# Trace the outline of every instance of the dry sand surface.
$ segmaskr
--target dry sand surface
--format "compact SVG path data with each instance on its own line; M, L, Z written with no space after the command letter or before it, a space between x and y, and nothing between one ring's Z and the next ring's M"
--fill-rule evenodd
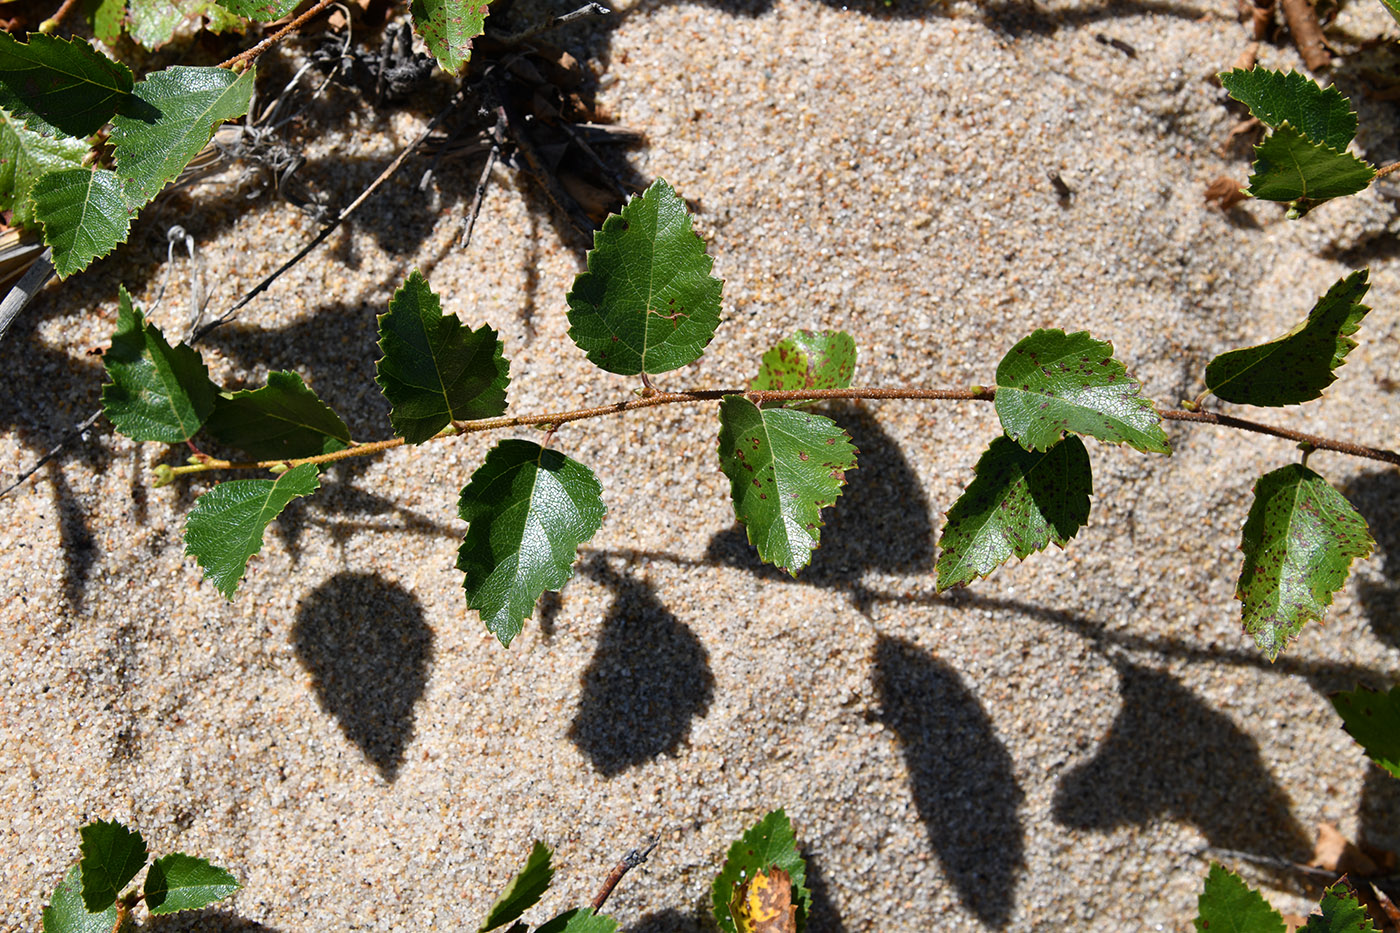
M652 861L626 878L607 907L631 933L708 929L708 887L730 840L771 808L787 808L816 883L811 930L1187 929L1212 856L1241 871L1284 910L1307 911L1296 880L1211 849L1306 862L1318 822L1394 847L1400 796L1342 731L1327 693L1400 680L1400 478L1394 469L1321 452L1309 462L1348 494L1372 525L1380 547L1278 663L1268 664L1239 629L1237 543L1255 476L1297 458L1288 442L1173 424L1170 460L1094 443L1095 511L1077 540L959 591L935 594L936 531L998 427L990 405L872 401L831 407L862 453L812 566L796 580L760 566L736 526L717 458L714 407L664 408L567 427L552 443L598 473L610 512L567 585L504 650L463 605L455 499L494 438L474 437L328 470L322 491L277 521L234 602L225 601L182 552L181 524L206 481L150 489L150 467L183 457L116 437L104 423L0 505L0 929L29 930L75 852L82 822L117 817L142 829L155 851L188 850L230 867L245 887L217 909L156 928L279 931L472 929L537 838L553 846L560 871L546 908L583 904L624 850L659 835ZM1212 354L1283 333L1342 275L1369 264L1374 285L1359 345L1323 401L1264 419L1395 449L1400 443L1397 187L1382 185L1291 223L1277 204L1248 203L1226 216L1202 203L1210 179L1248 174L1243 154L1219 154L1235 119L1210 76L1234 62L1248 38L1231 1L835 6L811 0L727 4L639 2L563 37L599 77L602 106L649 137L632 164L691 198L724 288L725 322L702 361L658 380L664 388L739 386L768 346L798 328L844 328L860 343L859 384L953 386L990 382L1001 354L1034 327L1059 327L1105 338L1163 406L1194 395ZM550 410L627 399L635 381L595 371L568 339L564 297L583 257L531 184L499 167L469 251L452 246L477 167L445 168L439 212L415 192L422 161L208 343L212 375L229 387L259 384L269 369L297 369L366 441L390 436L386 406L372 382L376 317L409 269L420 268L464 322L499 327L512 368L512 411ZM195 236L218 311L228 306L316 231L285 201L242 202L214 183L147 213L124 252L39 297L6 340L0 470L13 477L96 406L119 281L150 307L164 277L166 226L179 221ZM307 134L309 178L345 203L424 125L422 111L380 119L345 92L324 105L350 135ZM1361 110L1358 150L1377 163L1400 159L1396 105L1362 97L1362 70L1382 49L1339 60L1334 78ZM1350 0L1331 34L1349 48L1395 27L1377 2ZM179 259L154 321L178 335L188 315L187 264ZM1292 46L1263 46L1262 65L1301 67ZM1058 170L1074 195L1058 199L1045 172Z

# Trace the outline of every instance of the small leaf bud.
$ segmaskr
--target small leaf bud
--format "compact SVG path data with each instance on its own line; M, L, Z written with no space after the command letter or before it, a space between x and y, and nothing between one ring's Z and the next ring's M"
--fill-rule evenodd
M157 464L153 471L153 477L152 488L159 488L168 485L174 481L176 477L173 469L167 464Z

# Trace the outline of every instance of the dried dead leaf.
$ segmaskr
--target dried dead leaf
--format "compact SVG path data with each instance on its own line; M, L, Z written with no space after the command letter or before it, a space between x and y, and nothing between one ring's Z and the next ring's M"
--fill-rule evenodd
M740 933L796 933L796 906L792 900L792 888L790 874L775 865L766 872L760 871L751 879L737 886L729 908Z

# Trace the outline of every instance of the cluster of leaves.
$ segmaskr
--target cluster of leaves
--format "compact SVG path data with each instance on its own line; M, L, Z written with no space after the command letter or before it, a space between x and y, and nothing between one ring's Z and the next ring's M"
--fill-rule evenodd
M115 821L99 821L81 827L81 861L72 867L57 888L42 917L44 933L117 933L130 923L134 906L143 902L151 914L158 915L198 909L225 898L240 887L230 873L199 858L176 852L151 861L142 888L122 893L145 865L149 856L145 841L140 834Z
M178 853L155 860L148 870L143 891L121 894L148 860L147 848L140 834L115 821L91 823L81 828L81 859L58 886L43 914L43 933L116 933L131 923L133 906L143 901L152 915L200 908L229 896L240 887L228 872L201 859ZM801 933L812 906L804 862L797 848L794 831L783 809L767 814L733 843L711 890L715 921L724 933ZM540 901L555 877L550 848L536 840L524 866L501 891L476 933L487 933L510 925L508 933L529 933L530 927L519 918ZM568 909L535 928L535 933L615 933L616 921L590 907ZM624 867L610 881L615 884Z
M251 66L240 75L229 68L170 66L135 80L131 70L83 40L35 33L25 43L0 30L0 210L10 210L14 227L40 228L60 278L78 272L125 241L134 216L196 158L220 124L246 115L257 71ZM206 16L213 31L243 26L245 18L265 22L285 17L298 0L129 0L102 0L86 6L96 37L112 43L125 27L139 43L153 48L169 40L180 22L194 16ZM460 73L469 61L472 39L482 32L488 7L482 0L416 0L411 8L414 25L445 72Z
M1092 472L1083 436L1163 455L1170 451L1160 414L1107 344L1082 331L1038 330L1015 345L998 366L991 389L1004 432L981 454L973 481L947 515L935 570L939 590L984 577L1009 559L1068 542L1089 519ZM203 427L217 441L242 449L279 476L223 483L200 497L186 524L186 547L226 596L232 596L269 523L288 503L317 489L318 457L356 446L345 423L294 373L271 373L264 388L229 393L214 387L196 350L183 345L172 348L122 292L118 330L105 360L111 382L103 392L104 411L118 431L138 440L185 444ZM718 464L729 480L734 511L763 560L796 574L820 542L821 510L835 503L859 453L836 422L793 403L764 401L759 392L844 390L851 385L858 350L846 334L801 332L768 351L746 393L726 395L719 404ZM722 287L680 197L662 180L606 221L568 297L571 338L593 363L610 372L644 378L683 367L702 356L720 321ZM579 547L597 531L605 513L601 485L587 466L533 441L511 438L494 447L460 493L458 513L469 524L458 557L468 603L505 646L518 634L540 595L567 582ZM1298 463L1260 477L1242 539L1244 563L1238 586L1246 629L1273 658L1309 619L1319 619L1356 559L1374 546L1362 517L1320 475ZM391 428L407 444L419 444L505 413L509 368L495 330L464 328L415 271L379 318L378 382L390 406ZM1298 327L1278 340L1221 354L1205 369L1206 388L1224 401L1257 406L1291 405L1318 398L1353 345L1368 284L1364 269L1337 282Z
M1254 170L1245 193L1257 198L1289 203L1288 217L1297 219L1325 201L1363 191L1376 176L1376 167L1346 151L1356 133L1358 122L1349 100L1333 87L1324 89L1303 74L1256 69L1222 72L1218 78L1231 96L1247 105L1252 115L1272 131L1256 146Z

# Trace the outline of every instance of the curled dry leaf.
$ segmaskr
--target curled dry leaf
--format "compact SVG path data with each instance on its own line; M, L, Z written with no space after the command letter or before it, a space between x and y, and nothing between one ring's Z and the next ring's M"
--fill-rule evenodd
M757 872L752 879L744 882L737 887L730 908L740 933L797 933L796 907L792 899L792 886L790 874L774 865L770 870Z

